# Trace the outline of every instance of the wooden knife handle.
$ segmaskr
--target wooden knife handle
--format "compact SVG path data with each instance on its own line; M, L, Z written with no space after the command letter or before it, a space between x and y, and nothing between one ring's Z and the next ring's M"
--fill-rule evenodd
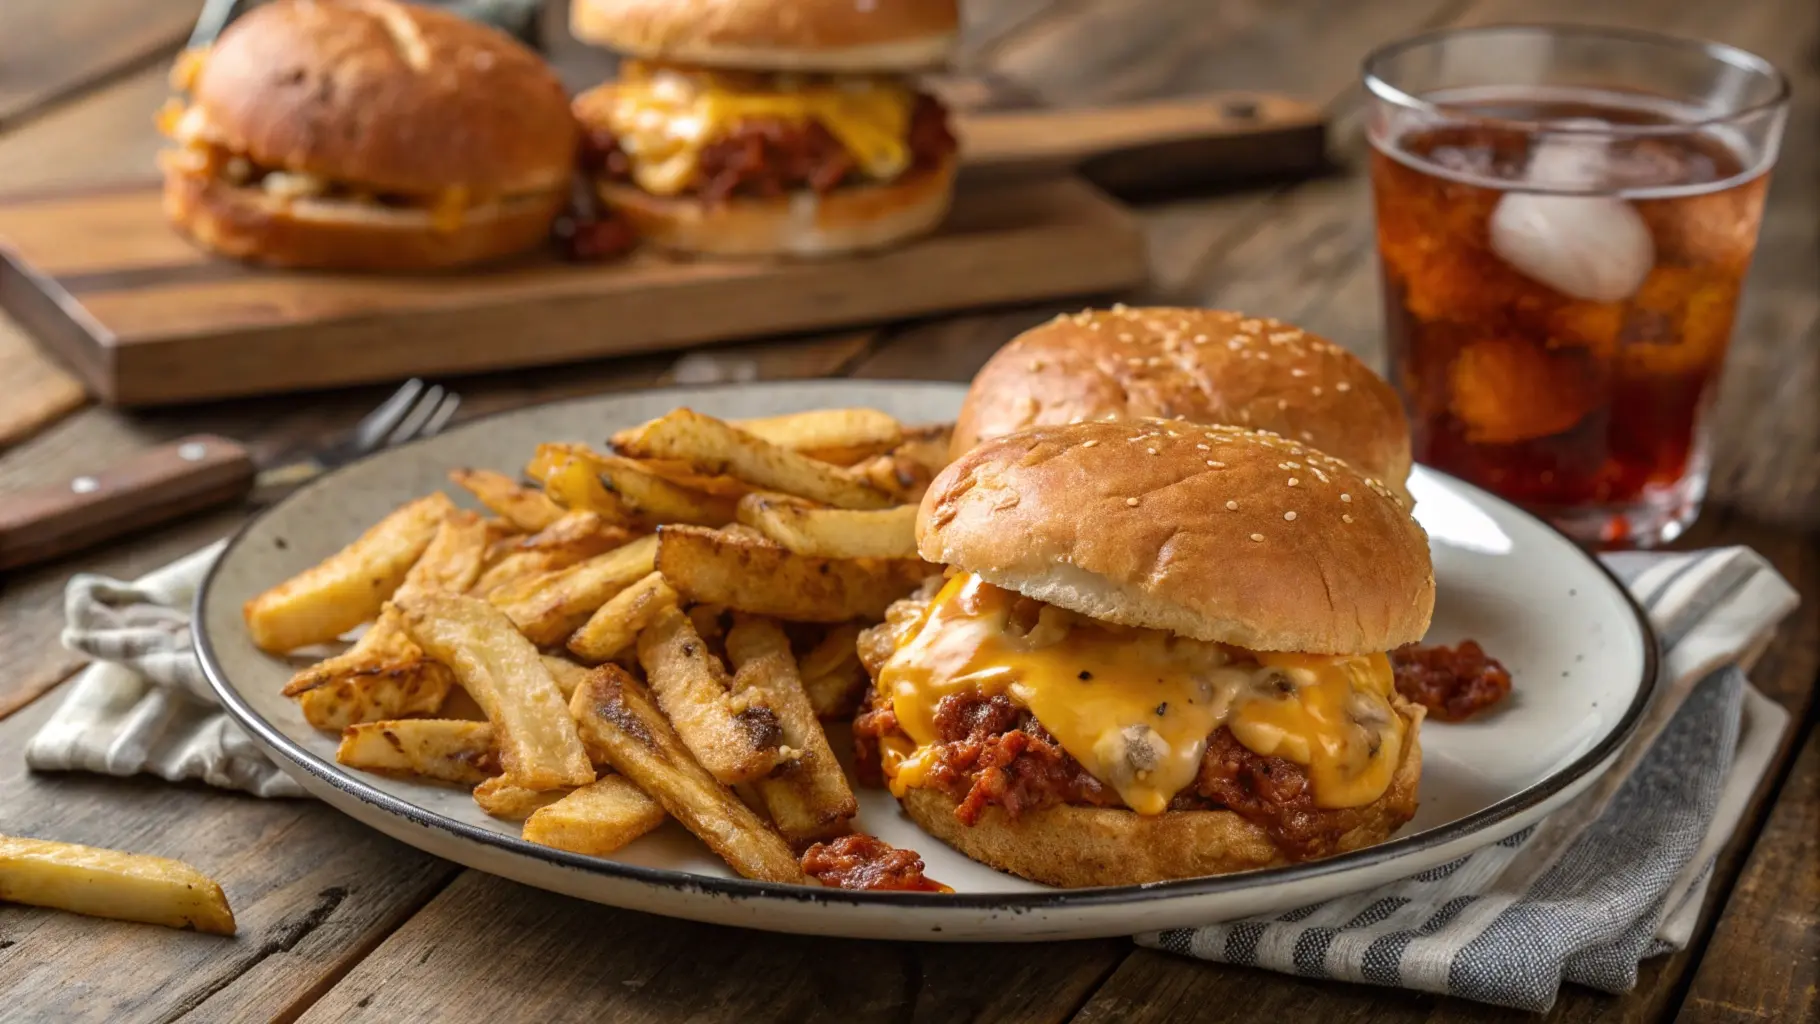
M1219 92L1180 98L1104 107L957 114L954 119L965 168L971 173L1006 175L1079 170L1104 188L1117 192L1156 190L1238 179L1309 173L1325 164L1325 118L1317 108L1292 98L1265 93Z
M242 498L250 492L256 472L248 451L233 441L213 435L192 435L142 453L128 461L98 473L76 477L64 486L0 495L0 570L56 558L99 542Z

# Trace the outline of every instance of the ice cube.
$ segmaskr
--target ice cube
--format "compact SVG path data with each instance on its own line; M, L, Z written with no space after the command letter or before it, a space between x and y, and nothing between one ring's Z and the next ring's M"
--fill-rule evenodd
M1517 271L1568 296L1595 302L1614 302L1630 297L1642 284L1655 262L1654 244L1645 220L1631 204L1614 196L1570 196L1514 192L1502 196L1488 226L1492 251ZM1599 137L1564 135L1544 138L1537 147L1524 174L1524 185L1553 189L1585 189L1611 186L1615 168L1607 154L1607 143Z

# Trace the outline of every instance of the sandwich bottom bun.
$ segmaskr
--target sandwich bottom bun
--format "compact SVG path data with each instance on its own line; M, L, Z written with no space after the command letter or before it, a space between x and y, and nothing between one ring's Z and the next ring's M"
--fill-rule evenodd
M163 196L166 215L173 225L199 246L239 260L280 267L362 271L426 271L474 264L526 251L542 244L567 200L567 191L514 198L468 210L457 229L439 230L428 211L341 200L279 199L262 191L195 174L166 171Z
M971 827L955 818L956 801L938 790L909 789L900 802L906 812L920 827L974 860L1039 883L1067 888L1125 885L1231 873L1292 863L1261 828L1232 811L1171 811L1149 818L1124 809L1057 804L1010 819L1000 805L989 805ZM1339 838L1336 854L1380 844L1415 814L1421 765L1418 714L1413 717L1404 756L1385 793L1376 802L1353 810L1357 822Z
M724 257L826 257L889 247L934 230L945 217L951 201L956 162L952 156L941 165L886 184L845 187L820 195L808 192L772 199L735 197L711 203L692 196L659 197L630 184L600 181L596 185L601 200L628 220L642 240L675 252Z

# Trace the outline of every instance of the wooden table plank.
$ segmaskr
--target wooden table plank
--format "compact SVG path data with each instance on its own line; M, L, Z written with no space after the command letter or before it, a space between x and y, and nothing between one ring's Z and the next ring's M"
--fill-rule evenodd
M22 745L59 701L55 694L0 724L0 820L9 834L67 840L185 859L223 884L240 929L233 938L83 917L37 908L0 904L0 1019L106 1022L165 1021L191 1009L238 1006L274 1012L345 970L368 947L442 887L459 869L375 833L315 801L258 799L199 786L178 786L148 777L119 779L82 773L32 774L23 768Z
M165 62L159 61L101 87L0 136L0 193L74 188L155 177L155 155L166 143L154 124L155 113L169 92Z
M599 1021L779 1022L970 1019L1032 1023L1065 1019L1124 951L1122 940L1046 945L1038 957L1027 947L921 945L808 938L738 931L600 907L469 871L363 961L300 1019L305 1022L478 1020Z
M18 324L0 312L0 395L6 396L0 407L0 451L27 438L79 408L87 401L86 392L78 379L43 353Z
M148 60L158 64L162 55L172 53L187 38L201 7L201 0L86 0L82 2L13 0L0 9L0 127L66 95Z
M1744 873L1725 908L1677 1018L1682 1022L1793 1021L1820 1019L1820 730L1810 728L1804 749L1764 831L1753 848Z

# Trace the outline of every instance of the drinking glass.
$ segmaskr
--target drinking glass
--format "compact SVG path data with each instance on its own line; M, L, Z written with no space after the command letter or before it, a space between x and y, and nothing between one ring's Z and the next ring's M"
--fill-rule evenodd
M1382 47L1366 60L1372 180L1392 376L1410 414L1416 459L1514 500L1588 544L1650 546L1673 539L1697 516L1709 474L1708 416L1752 255L1788 103L1789 83L1768 61L1730 46L1645 33L1569 26L1494 26L1432 33Z

